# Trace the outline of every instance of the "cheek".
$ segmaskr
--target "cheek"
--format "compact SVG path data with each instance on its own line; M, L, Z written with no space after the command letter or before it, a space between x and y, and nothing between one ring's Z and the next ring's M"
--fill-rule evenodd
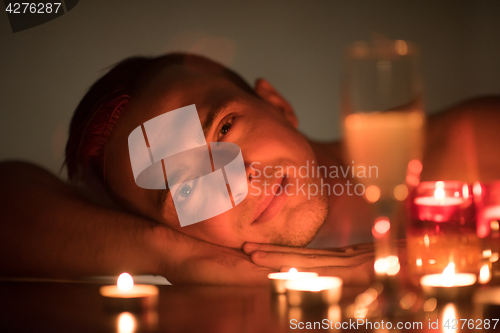
M308 159L314 158L313 152L308 142L302 134L292 127L284 126L282 125L264 129L253 135L252 147L255 152L261 152L271 159L276 158L284 158L288 160L292 160L297 162L304 161Z
M233 247L240 247L242 244L241 238L237 231L238 209L234 208L227 212L212 218L192 225L181 228L180 231L192 236L196 237L209 242L224 246ZM245 202L241 202L237 207L241 206Z

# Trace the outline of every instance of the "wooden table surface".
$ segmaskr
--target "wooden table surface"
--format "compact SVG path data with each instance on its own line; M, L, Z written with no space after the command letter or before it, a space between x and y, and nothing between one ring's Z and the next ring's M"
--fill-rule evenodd
M295 332L302 331L311 332L315 330L292 329L290 320L295 319L299 322L330 320L334 323L356 321L348 315L348 307L365 288L344 288L341 305L323 309L309 310L287 307L285 295L278 296L271 294L269 288L260 287L208 286L160 286L158 310L133 314L135 325L135 332L215 332L219 333L232 332ZM0 332L132 332L126 329L118 330L118 313L111 313L105 310L103 297L99 294L100 284L89 283L35 282L0 282ZM473 330L460 329L460 321L457 329L445 329L443 319L454 315L458 319L472 319L499 318L499 308L480 305L468 301L456 303L451 307L444 302L439 302L436 310L427 313L421 308L425 299L417 301L411 310L402 310L397 301L392 305L381 299L379 303L380 308L392 308L395 315L391 322L422 322L422 329L413 330L417 332L465 332ZM399 330L366 329L362 327L355 328L351 331L390 332L407 332L412 330ZM428 323L439 320L439 329L428 329ZM387 316L367 319L373 323L387 320ZM483 332L500 332L500 323L495 329L481 330ZM342 331L334 328L316 330L322 332Z

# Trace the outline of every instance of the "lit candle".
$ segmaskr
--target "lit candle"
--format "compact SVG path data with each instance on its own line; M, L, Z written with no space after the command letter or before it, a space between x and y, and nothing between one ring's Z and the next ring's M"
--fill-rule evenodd
M400 266L399 259L397 256L392 255L384 258L380 258L375 261L374 263L374 267L375 273L379 276L385 276L383 275L393 276L397 274L400 270Z
M432 206L450 206L459 205L463 203L465 200L458 195L455 197L447 197L444 190L445 184L443 181L438 181L435 185L434 195L430 197L420 197L415 199L416 204Z
M289 280L285 282L285 286L287 293L288 303L293 306L300 306L311 307L329 305L338 303L342 294L342 288L343 282L341 278L324 276L318 276L318 277L294 280Z
M491 279L491 277L490 268L488 263L486 263L481 266L479 274L479 282L480 284L484 284L488 283Z
M286 281L291 280L296 280L300 279L313 278L318 276L318 274L314 272L298 272L296 268L291 268L288 272L270 273L268 276L270 282L271 288L274 293L278 293L281 294L286 292L284 285Z
M447 196L445 190L445 182L441 181L435 182L435 188L432 196L415 197L414 202L418 209L418 219L425 221L432 221L439 222L448 221L464 204L468 203L468 187L465 183L462 190L462 193L456 190L453 196Z
M109 310L124 311L126 310L131 311L140 311L143 309L153 308L157 306L158 288L153 285L135 285L132 276L127 273L122 273L117 280L117 284L115 285L104 286L100 287L100 293L106 300L106 306Z
M466 273L455 273L455 265L452 261L444 270L442 274L433 274L425 275L420 279L420 283L423 288L424 292L430 296L450 299L468 296L471 296L473 290L473 286L476 282L477 278L476 274Z

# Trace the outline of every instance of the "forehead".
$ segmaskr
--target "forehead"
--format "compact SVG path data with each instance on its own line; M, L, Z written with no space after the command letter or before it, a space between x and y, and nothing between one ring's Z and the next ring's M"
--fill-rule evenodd
M177 65L168 67L162 70L140 88L140 91L133 98L129 108L125 114L126 122L131 122L138 125L156 116L188 105L195 104L201 119L206 115L210 109L227 101L248 98L251 96L239 88L232 82L223 76L212 73L195 72Z

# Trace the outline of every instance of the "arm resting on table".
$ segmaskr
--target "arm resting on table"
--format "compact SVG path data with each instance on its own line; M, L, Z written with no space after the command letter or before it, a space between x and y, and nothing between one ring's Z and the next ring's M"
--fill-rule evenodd
M37 166L21 162L2 162L0 166L0 209L2 216L0 224L0 276L29 276L59 278L69 278L92 275L112 275L127 271L133 274L161 274L174 283L243 284L257 284L265 282L266 269L260 268L250 262L249 257L240 251L210 244L185 235L170 228L147 219L99 206L86 201L72 188L48 172Z
M161 257L158 245L158 235L155 231L156 223L121 212L97 206L86 201L73 189L48 172L34 165L20 162L5 162L0 164L0 210L2 214L2 221L0 225L0 274L14 276L70 277L99 274L114 274L127 270L133 273L158 273Z

